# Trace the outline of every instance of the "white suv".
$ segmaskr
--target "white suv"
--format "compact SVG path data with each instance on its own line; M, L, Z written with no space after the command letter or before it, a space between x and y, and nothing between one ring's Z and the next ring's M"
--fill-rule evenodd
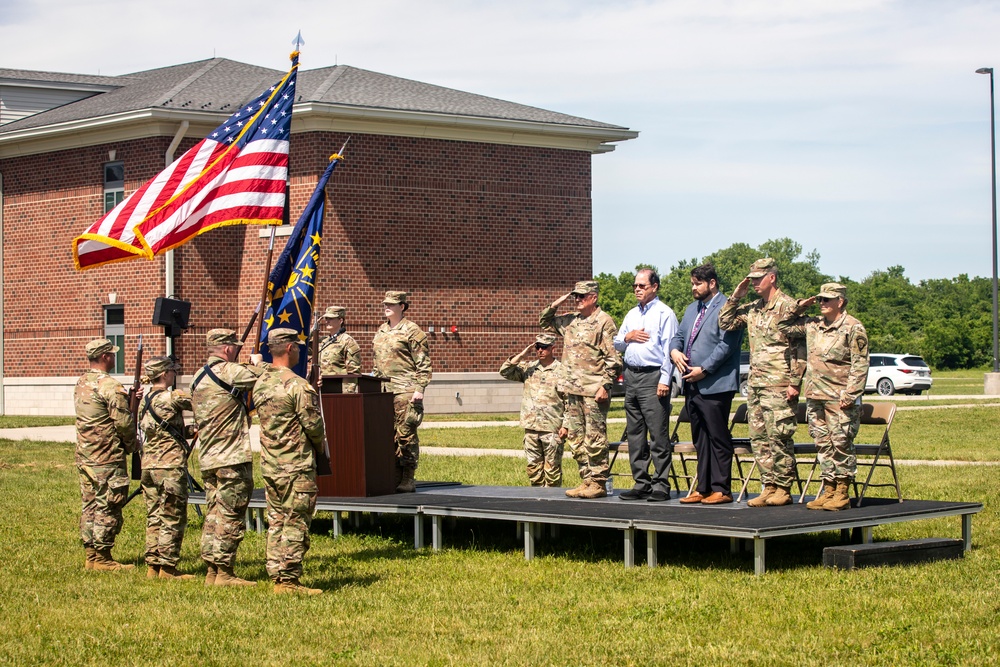
M931 388L932 384L931 371L925 361L919 356L904 354L870 354L870 365L867 377L865 392L875 392L883 396L890 396L897 392L902 393L919 394Z

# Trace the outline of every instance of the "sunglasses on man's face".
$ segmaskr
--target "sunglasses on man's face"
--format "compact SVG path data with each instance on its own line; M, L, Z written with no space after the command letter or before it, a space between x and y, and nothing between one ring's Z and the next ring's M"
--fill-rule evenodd
M548 349L553 346L549 345L546 345L540 344L535 343L535 349L537 350Z
M836 298L822 297L818 297L818 302L822 303L826 303L835 301L837 300Z

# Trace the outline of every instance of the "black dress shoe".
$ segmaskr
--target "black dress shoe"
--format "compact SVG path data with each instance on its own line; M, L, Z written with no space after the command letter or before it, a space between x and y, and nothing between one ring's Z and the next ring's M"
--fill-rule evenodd
M647 502L661 502L670 500L669 492L659 490L655 490L650 493L648 497L646 498Z
M623 492L618 497L622 500L630 501L648 499L652 491L633 488Z

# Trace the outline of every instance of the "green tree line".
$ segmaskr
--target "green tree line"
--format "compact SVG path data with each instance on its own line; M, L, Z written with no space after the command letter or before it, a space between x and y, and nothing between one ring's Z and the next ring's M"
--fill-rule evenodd
M632 288L635 270L652 267L661 275L660 298L680 316L691 301L690 269L706 262L714 263L722 288L728 295L745 276L751 263L762 257L773 257L779 265L779 288L797 299L817 294L821 283L835 281L848 286L848 311L863 322L869 335L870 349L874 352L919 354L935 369L963 369L989 366L992 362L992 281L988 278L970 278L966 273L950 279L923 280L914 284L904 274L904 268L898 265L875 271L859 282L845 276L832 277L819 271L819 253L814 250L804 254L802 246L788 237L766 241L757 248L738 242L701 259L682 260L665 272L650 264L642 264L616 275L601 273L595 278L601 285L599 305L620 323L626 314L636 303Z

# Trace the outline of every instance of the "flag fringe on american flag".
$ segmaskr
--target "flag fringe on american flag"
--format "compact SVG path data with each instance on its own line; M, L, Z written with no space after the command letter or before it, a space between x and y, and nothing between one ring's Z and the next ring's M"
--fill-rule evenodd
M291 53L292 66L284 78L238 111L164 170L142 186L73 241L74 262L79 271L111 263L144 257L150 259L217 227L240 224L281 225L285 216L289 137L299 52Z

